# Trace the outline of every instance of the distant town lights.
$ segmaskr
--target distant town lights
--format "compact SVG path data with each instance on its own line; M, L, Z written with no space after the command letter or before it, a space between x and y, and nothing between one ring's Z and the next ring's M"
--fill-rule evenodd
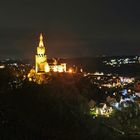
M1 69L5 68L5 65L0 65L0 69Z

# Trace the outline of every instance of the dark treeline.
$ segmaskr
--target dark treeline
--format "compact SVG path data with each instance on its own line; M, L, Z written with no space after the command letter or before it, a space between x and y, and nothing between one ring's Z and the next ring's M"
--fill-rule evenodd
M2 140L80 140L106 140L111 139L111 140L115 139L116 140L122 137L108 129L98 120L93 120L93 118L89 115L89 111L88 102L91 97L90 93L91 93L88 83L84 82L82 78L72 75L66 76L57 75L51 76L51 82L47 84L42 85L38 85L34 83L26 81L27 80L23 81L22 88L14 89L15 88L10 89L8 82L15 79L8 71L2 70L0 76L0 133L1 131L0 138ZM89 88L88 90L85 89Z

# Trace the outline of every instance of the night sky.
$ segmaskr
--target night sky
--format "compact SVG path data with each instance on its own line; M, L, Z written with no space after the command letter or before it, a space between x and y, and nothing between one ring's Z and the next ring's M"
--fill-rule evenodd
M5 1L0 3L0 58L34 58L35 52L38 45L38 40L40 32L43 32L48 57L62 57L66 58L71 57L77 57L109 55L140 55L140 2L133 0L80 0L48 0L40 1L42 0L27 1L13 0L9 1Z

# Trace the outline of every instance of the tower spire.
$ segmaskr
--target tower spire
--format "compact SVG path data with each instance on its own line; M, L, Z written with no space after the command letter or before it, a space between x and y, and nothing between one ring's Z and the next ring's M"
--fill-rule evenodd
M43 38L43 36L41 32L40 37L39 47L44 47Z

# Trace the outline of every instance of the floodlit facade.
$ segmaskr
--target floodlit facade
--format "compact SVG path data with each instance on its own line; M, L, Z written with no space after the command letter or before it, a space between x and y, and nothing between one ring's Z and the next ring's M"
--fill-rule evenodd
M37 49L37 53L35 57L35 67L36 73L41 72L49 72L49 67L47 61L47 55L44 53L46 53L45 50L46 52L43 41L43 37L41 33L40 37L39 47L38 45Z
M43 37L41 33L40 35L40 39L39 46L37 48L37 53L35 57L35 69L36 73L47 73L51 71L54 72L66 72L66 63L64 63L58 64L56 60L54 58L54 62L51 64L48 63L47 60L46 50L44 46L43 39Z

